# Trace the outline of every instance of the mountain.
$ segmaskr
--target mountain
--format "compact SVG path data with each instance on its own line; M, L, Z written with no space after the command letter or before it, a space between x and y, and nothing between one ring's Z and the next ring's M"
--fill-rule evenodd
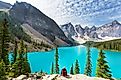
M84 29L80 26L82 25L75 25L75 30L77 33L78 34L82 37L84 34Z
M96 31L96 27L94 26L91 28L90 29L87 25L85 28L80 27L82 26L78 24L78 25L73 26L72 23L67 23L69 24L65 24L60 26L63 31L64 31L65 35L69 38L71 38L80 43L83 43L88 40L95 40L99 39L99 38ZM71 27L71 28L70 29L70 27ZM67 34L68 34L68 35L67 36ZM73 34L73 35L72 36L72 34Z
M12 5L11 4L0 1L0 9L9 9Z
M25 39L23 40L30 43L31 41L30 35L29 37L23 30L20 24L18 23L20 22L16 23L18 22L14 22L17 20L13 20L10 16L11 15L7 15L9 14L3 11L0 11L0 22L1 22L5 19L7 19L9 27L9 31L11 35L11 39L14 40L14 37L17 37L19 39Z
M99 36L100 35L102 37L107 37L105 36L110 37L121 37L121 25L118 21L114 20L113 22L106 24L100 27L96 30Z
M72 38L77 41L81 43L88 41L97 41L95 42L99 41L97 42L101 41L105 41L113 39L121 38L121 24L117 21L115 20L110 23L97 27L93 26L90 28L87 26L84 28L80 27L82 26L80 25L71 26L75 29L72 29L76 31L73 31L73 32L71 31L68 33L71 34L71 32L74 33L72 34L77 34L79 35L72 35L74 36L70 35L72 37L70 38ZM67 35L69 27L66 23L66 29L63 29L61 26L61 29L65 32L66 32Z
M63 25L60 26L62 30L63 30L66 36L69 40L73 41L72 36L76 36L77 35L72 24L70 23Z
M32 5L25 2L16 2L9 11L9 15L11 16L13 20L16 20L16 22L19 22L24 30L30 30L28 31L30 33L28 34L29 36L31 32L31 34L32 35L33 33L33 36L30 37L33 37L34 35L34 39L34 40L43 41L49 44L53 45L64 46L71 45L74 43L72 42L66 37L64 33L59 27L54 20L53 20L44 14L38 9L33 6ZM30 31L34 31L32 32ZM37 35L35 35L36 33ZM36 39L35 37L36 36Z

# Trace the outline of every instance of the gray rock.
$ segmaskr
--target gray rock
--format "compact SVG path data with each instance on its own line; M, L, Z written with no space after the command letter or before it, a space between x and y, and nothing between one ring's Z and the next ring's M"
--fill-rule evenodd
M34 7L32 5L25 2L18 2L16 3L12 6L12 7L9 12L10 16L12 16L12 18L16 20L22 24L23 24L25 23L30 25L34 29L38 32L42 34L42 35L46 37L53 42L54 42L55 38L56 37L57 37L62 40L71 45L73 44L65 35L64 33L59 27L54 20L53 20L41 12L41 11Z

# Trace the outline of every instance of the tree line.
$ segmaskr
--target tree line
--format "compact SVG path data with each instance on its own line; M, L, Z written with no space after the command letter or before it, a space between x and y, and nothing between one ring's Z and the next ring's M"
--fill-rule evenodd
M117 39L108 41L101 42L97 42L89 41L83 44L87 46L89 44L92 46L90 47L95 47L99 49L107 50L120 51L121 51L121 39Z
M41 49L39 50L45 49L45 51L48 51L48 49L52 49L53 47L52 46L48 44L43 41L39 42L37 40L33 40L32 43L32 47L36 49Z
M104 51L103 53L103 50L100 50L97 61L96 73L95 71L96 74L96 78L97 77L108 79L113 80L109 65L108 66L108 62L104 59L106 58ZM90 46L88 46L87 49L87 53L86 64L84 72L84 74L91 77L92 75L92 66L91 59ZM58 65L59 57L58 48L56 48L55 53L55 67L53 62L52 61L51 70L50 71L52 72L49 74L59 74L59 63ZM80 74L80 67L79 62L76 58L75 65L72 64L71 68L70 69L70 74L75 75L76 74Z
M14 44L14 48L11 58L11 62L9 59L10 53L9 55L10 51L10 42L11 38L9 37L11 37L9 31L9 25L7 19L4 19L4 20L0 22L0 80L7 80L7 77L16 77L22 74L27 74L31 72L29 62L28 64L27 53L27 45L25 45L23 40L21 38L20 45L19 47L18 44L17 40L15 40Z

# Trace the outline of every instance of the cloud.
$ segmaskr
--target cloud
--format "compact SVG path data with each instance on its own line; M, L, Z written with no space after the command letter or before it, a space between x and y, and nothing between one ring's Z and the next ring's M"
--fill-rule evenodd
M15 0L2 0L0 1L6 2L12 4L13 4L17 1Z
M121 0L53 0L55 1L51 0L16 0L20 2L23 1L21 2L26 2L31 4L39 9L45 14L53 19L59 24L64 24L70 22L75 23L73 24L79 23L84 26L88 25L89 26L98 25L96 26L100 25L110 22L113 20L117 20L121 21ZM13 3L17 1L14 0L2 0L6 2L10 2Z

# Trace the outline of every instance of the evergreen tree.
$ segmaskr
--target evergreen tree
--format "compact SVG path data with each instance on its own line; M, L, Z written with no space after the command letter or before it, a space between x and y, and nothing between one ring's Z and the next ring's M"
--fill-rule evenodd
M88 76L91 76L92 70L91 58L90 49L91 48L87 47L87 60L85 70L84 74Z
M30 65L28 61L24 61L23 66L22 70L23 68L23 72L21 73L28 75L30 73L31 73Z
M12 64L14 64L16 62L17 54L18 47L16 39L14 42L14 50L12 56L13 60L12 58Z
M5 18L4 20L1 24L0 22L0 28L1 26L0 31L0 59L4 59L3 60L6 66L7 65L9 64L8 56L9 50L8 52L9 48L9 44L10 40L8 29L9 25L8 27L8 22Z
M28 48L26 44L25 47L25 60L28 61L27 55L28 51Z
M40 72L42 75L43 71L42 68Z
M56 48L55 57L55 73L58 74L59 74L59 67L58 60L59 60L58 57L59 59L58 52L58 48Z
M54 65L52 61L51 72L51 74L54 74Z
M70 74L74 75L72 74L74 74L73 67L73 63L70 70Z
M17 77L18 77L18 76L23 74L28 75L28 73L31 73L30 66L28 62L24 61L21 63L21 60L17 59L16 61L12 66L12 71L14 75L12 76ZM21 67L21 65L22 65L22 66Z
M22 74L23 73L22 69L23 71L22 67L23 67L22 63L24 62L24 53L25 55L24 48L24 43L22 39L20 42L20 44L19 57L19 68L20 72L18 73Z
M28 48L26 44L25 47L25 55L24 66L25 69L24 72L25 70L24 74L25 72L28 76L28 73L31 73L30 65L28 61L27 55L28 51Z
M80 74L80 72L78 60L77 59L75 63L74 74Z
M108 69L110 69L108 65L106 59L105 61L106 56L105 58L105 53L103 53L102 49L99 54L99 56L97 62L96 76L99 77L109 79L113 79L111 78L112 74L111 76L111 71Z
M20 41L20 46L19 55L19 59L21 60L25 59L24 58L25 51L24 50L25 48L23 40Z
M6 77L5 65L2 59L0 62L0 80L7 80Z
M21 39L20 44L19 56L16 61L13 65L12 68L14 70L12 70L14 74L15 77L16 75L16 77L22 74L27 74L31 72L30 68L30 64L28 63L27 54L27 45L25 50L25 46L23 40L22 41Z
M20 67L22 66L20 66L21 62L18 58L16 61L12 66L12 70L11 70L13 74L13 77L17 77L22 74L21 71Z

